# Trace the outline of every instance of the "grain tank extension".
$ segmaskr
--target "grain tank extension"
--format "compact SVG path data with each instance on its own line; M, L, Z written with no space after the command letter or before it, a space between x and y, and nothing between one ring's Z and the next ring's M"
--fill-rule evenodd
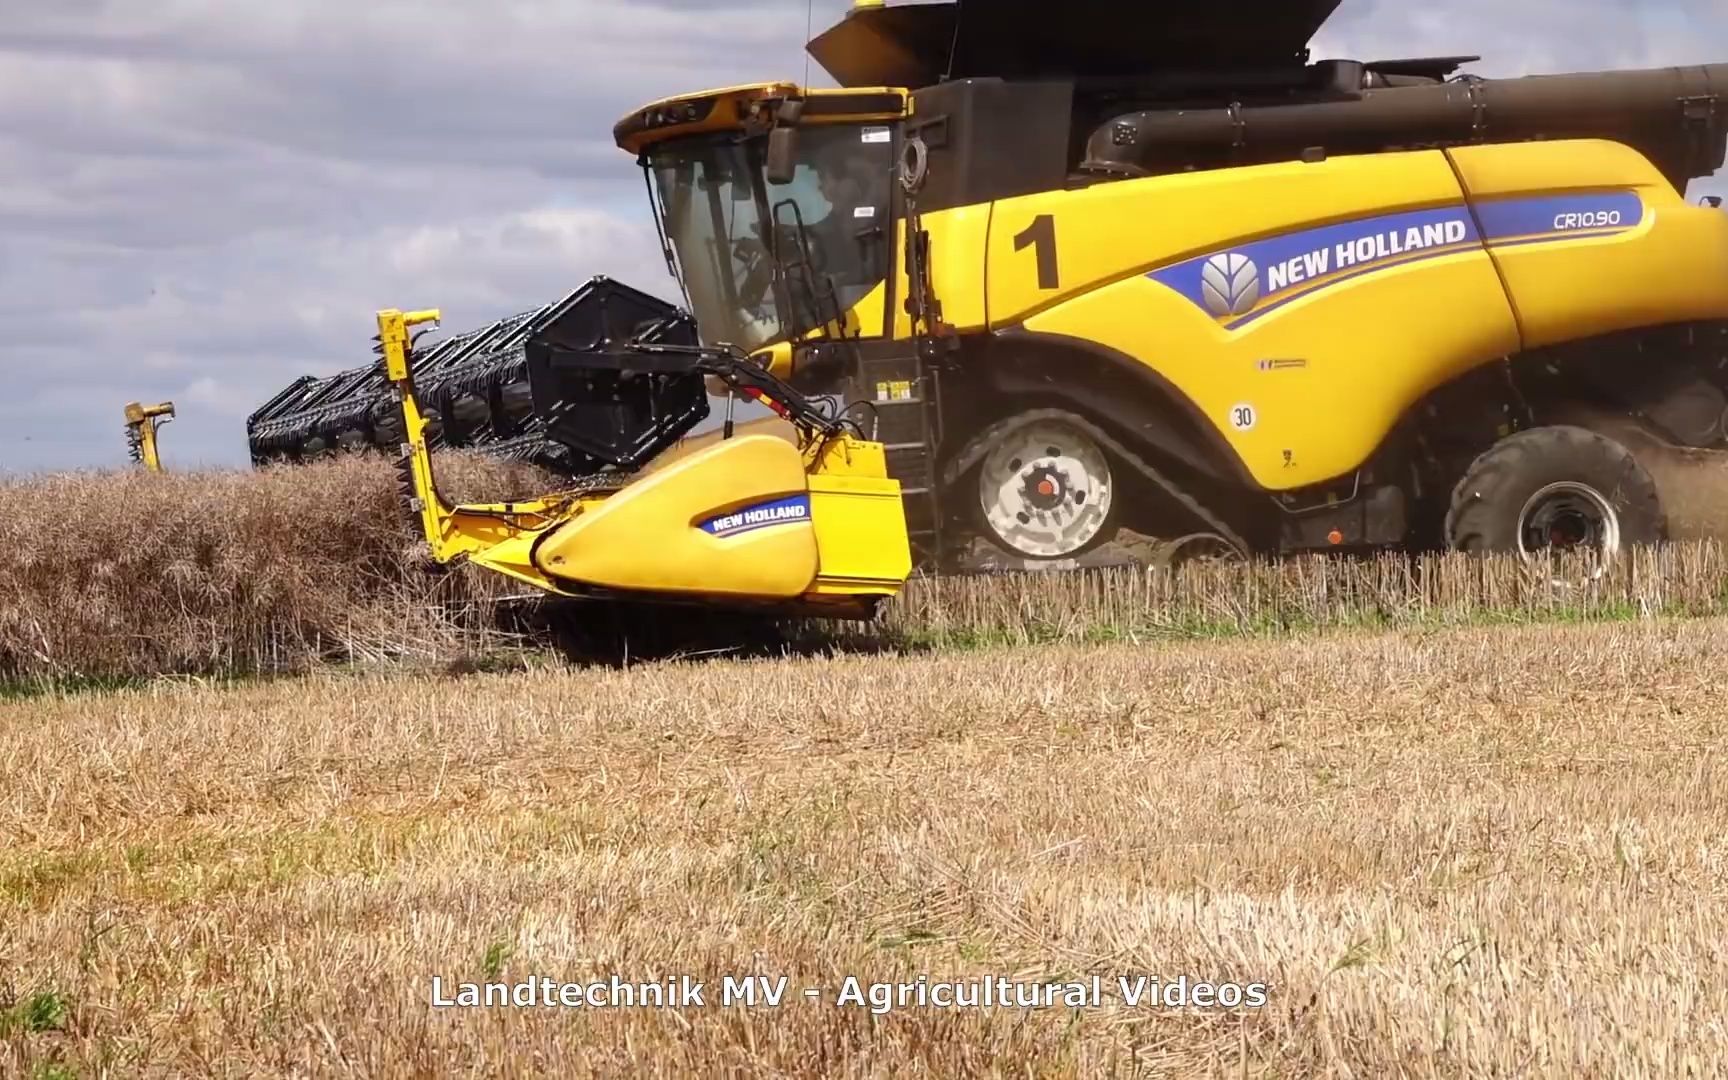
M886 446L921 563L951 568L982 544L1026 565L1068 565L1127 531L1164 540L1202 533L1239 552L1266 554L1445 547L1523 551L1585 543L1605 552L1675 535L1674 497L1656 483L1660 455L1728 450L1728 215L1687 188L1721 169L1728 140L1728 65L1490 79L1463 73L1477 58L1314 59L1308 43L1339 6L1337 0L1154 5L1075 0L1054 9L1022 0L860 6L808 47L841 88L810 91L791 81L681 95L639 108L616 124L615 140L646 169L671 259L704 341L734 345L804 393L837 394Z

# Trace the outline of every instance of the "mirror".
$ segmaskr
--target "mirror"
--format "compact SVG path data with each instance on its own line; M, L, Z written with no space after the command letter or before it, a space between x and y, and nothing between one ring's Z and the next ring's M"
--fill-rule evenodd
M777 126L769 133L765 173L768 182L779 187L789 184L795 179L797 164L797 129L793 127Z

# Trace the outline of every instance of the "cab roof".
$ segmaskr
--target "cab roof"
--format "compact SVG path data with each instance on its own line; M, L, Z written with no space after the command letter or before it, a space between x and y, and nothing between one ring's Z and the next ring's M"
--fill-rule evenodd
M790 82L775 82L700 91L655 101L632 112L615 124L614 135L618 147L637 154L650 145L681 136L740 129L766 121L760 110L791 97L804 100L803 123L816 124L896 119L905 115L907 92L900 88L882 86L835 89L807 89Z

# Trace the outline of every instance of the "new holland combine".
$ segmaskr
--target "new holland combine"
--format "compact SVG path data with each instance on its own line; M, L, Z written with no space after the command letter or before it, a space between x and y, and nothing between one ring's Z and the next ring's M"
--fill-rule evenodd
M691 94L648 105L618 123L615 140L647 170L670 261L706 340L737 344L804 393L833 394L867 412L905 494L920 561L942 566L970 533L1027 560L1068 560L1109 541L1121 526L1154 538L1200 533L1245 555L1426 547L1527 551L1582 542L1612 548L1669 536L1668 516L1644 455L1653 447L1722 449L1728 401L1728 214L1686 200L1687 184L1720 168L1728 138L1728 65L1491 80L1456 73L1476 57L1312 62L1307 46L1339 0L1218 3L1197 8L1076 0L1052 20L1046 4L862 4L808 47L841 89L776 84ZM1630 422L1645 436L1634 455L1612 425Z
M965 570L976 540L1027 565L1069 566L1126 531L1247 556L1444 548L1527 552L1586 544L1607 554L1674 535L1673 508L1687 493L1660 488L1661 460L1728 449L1728 215L1687 187L1721 168L1728 143L1728 65L1491 79L1459 73L1478 57L1314 61L1307 46L1341 0L1243 0L1191 7L1070 0L1058 20L1029 0L895 5L864 3L808 45L838 89L778 83L684 94L630 112L614 137L646 172L668 264L695 324L654 316L614 333L528 345L524 368L545 439L580 452L580 472L626 474L702 423L710 394L770 399L794 423L822 561L840 535L822 521L819 492L836 438L854 461L885 451L881 480L899 489L912 562L932 570ZM684 505L664 519L618 515L643 553L663 544L662 525L686 541L726 513L797 488L789 479L758 491L743 454L709 448L696 469L728 507ZM475 559L498 543L497 567L547 586L553 570L513 529L464 540ZM888 563L838 575L891 592ZM804 559L774 593L829 579ZM860 542L891 544L886 518L872 518ZM440 537L464 511L425 518ZM631 573L584 577L629 590ZM680 326L703 344L665 342ZM807 525L762 520L761 534ZM557 516L527 512L529 533ZM745 491L718 486L734 466ZM624 485L604 506L632 501Z

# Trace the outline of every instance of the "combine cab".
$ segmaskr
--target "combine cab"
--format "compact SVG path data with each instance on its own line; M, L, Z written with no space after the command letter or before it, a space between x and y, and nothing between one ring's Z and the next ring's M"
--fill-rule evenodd
M570 405L561 389L548 391L544 377L536 382L530 358L537 344L551 343L577 348L634 337L647 328L652 342L673 345L695 343L695 327L673 305L599 276L556 303L498 321L479 330L444 338L417 361L416 377L428 424L427 441L434 448L473 449L501 458L533 463L563 476L582 476L605 467L601 458L615 446L642 439L671 412L683 415L708 408L700 386L677 393L647 375L595 391L581 405ZM303 463L334 452L376 450L396 454L405 440L400 409L383 369L375 363L326 378L301 377L249 417L248 432L254 464Z

